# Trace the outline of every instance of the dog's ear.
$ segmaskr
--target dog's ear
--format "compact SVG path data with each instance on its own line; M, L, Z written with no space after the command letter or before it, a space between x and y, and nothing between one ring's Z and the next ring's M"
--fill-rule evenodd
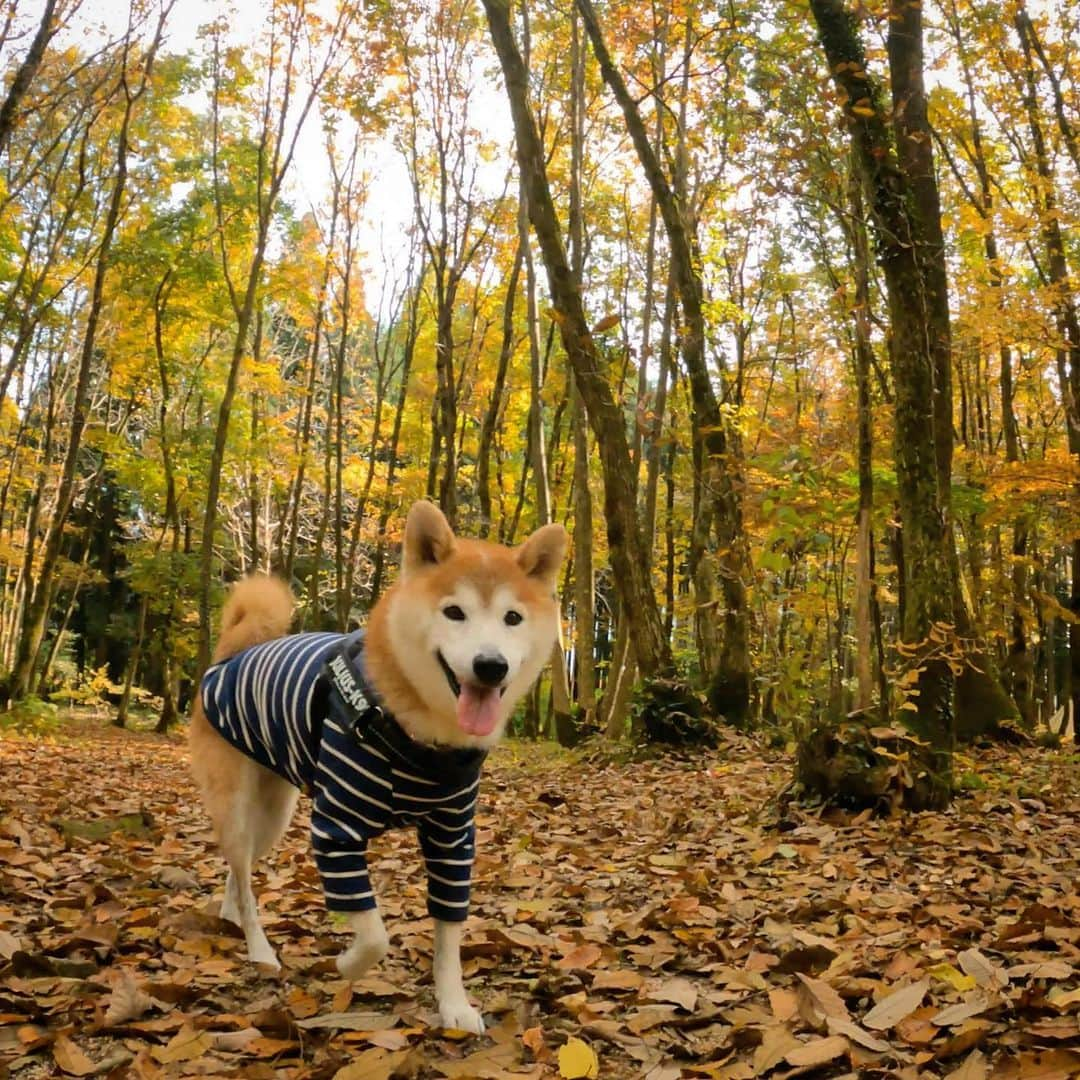
M402 559L402 575L406 576L419 569L442 562L452 553L455 543L454 535L444 515L434 503L422 500L414 503L409 512L406 520Z
M535 531L517 550L516 557L518 564L526 574L548 584L554 590L557 583L557 575L567 547L568 537L566 529L559 523L544 525Z

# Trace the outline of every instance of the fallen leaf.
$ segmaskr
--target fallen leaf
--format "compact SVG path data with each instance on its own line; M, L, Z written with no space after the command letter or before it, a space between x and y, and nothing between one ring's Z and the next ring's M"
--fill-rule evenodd
M878 1030L887 1030L893 1028L901 1020L910 1015L921 1003L929 987L929 980L925 980L903 987L884 998L862 1018L863 1025Z
M818 1067L846 1054L850 1045L846 1037L838 1035L811 1040L786 1053L784 1059L789 1064L796 1067Z
M766 1029L761 1042L755 1051L753 1059L753 1074L758 1077L769 1071L782 1061L790 1051L802 1045L786 1025L773 1025Z
M545 1048L545 1044L542 1027L536 1026L526 1030L522 1034L522 1043L535 1055L541 1053Z
M972 976L963 973L952 965L947 963L941 963L928 969L927 973L935 978L948 983L957 991L964 992L971 990L977 985L976 979Z
M211 1033L198 1031L186 1024L165 1046L153 1048L151 1052L154 1058L162 1064L169 1064L180 1061L187 1061L199 1058L212 1046L214 1038Z
M150 995L139 989L131 972L125 967L120 980L114 988L109 1000L104 1019L104 1026L108 1028L121 1026L132 1020L138 1019L157 1004Z
M797 973L797 977L801 984L797 991L800 1015L812 1026L817 1027L829 1016L849 1018L849 1012L846 1004L834 988L823 980Z
M570 1037L564 1045L559 1048L557 1057L560 1076L567 1080L595 1080L599 1075L599 1062L596 1053L591 1046L579 1038Z
M770 1004L775 1019L781 1023L792 1019L799 1012L799 1003L797 994L786 988L776 988L769 991Z
M239 1052L245 1050L253 1041L262 1037L260 1031L252 1026L237 1031L212 1033L212 1049L228 1052Z
M200 882L189 871L174 865L166 865L157 872L157 878L164 885L177 890L194 890L199 888Z
M97 1067L95 1063L89 1059L82 1049L67 1036L62 1034L57 1036L52 1046L53 1057L57 1065L63 1072L77 1076L88 1076L96 1072Z
M674 978L666 981L658 987L647 992L643 995L646 1000L675 1003L688 1012L693 1012L696 1006L698 998L698 990L687 978Z
M964 972L973 977L978 985L984 988L1003 988L1009 984L1009 977L1003 968L994 964L983 954L978 949L972 948L959 953L957 958L961 968Z
M333 1080L388 1080L409 1055L409 1050L390 1052L380 1048L374 1048L362 1053L351 1062L333 1074Z
M891 1050L890 1044L866 1031L847 1017L829 1016L826 1020L828 1030L831 1035L842 1035L861 1046L879 1053Z
M602 951L598 945L587 943L579 946L556 962L556 967L562 970L570 970L587 969L598 961L602 955Z
M989 1074L986 1060L983 1054L978 1050L973 1050L968 1056L960 1067L947 1074L944 1080L986 1080Z
M325 1014L295 1021L295 1026L304 1030L330 1029L344 1031L374 1031L395 1027L400 1017L390 1014L351 1012Z
M990 998L981 990L969 994L964 1001L942 1009L933 1016L933 1023L939 1026L955 1026L986 1010L992 1003Z
M645 978L637 971L628 969L594 972L592 986L593 991L608 990L637 990L645 984Z

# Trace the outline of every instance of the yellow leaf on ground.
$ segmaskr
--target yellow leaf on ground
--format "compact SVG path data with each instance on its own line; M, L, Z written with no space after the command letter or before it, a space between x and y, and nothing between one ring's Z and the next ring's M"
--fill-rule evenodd
M408 1050L389 1052L379 1048L363 1052L349 1064L338 1070L334 1075L334 1080L388 1080L409 1054Z
M948 983L959 992L965 992L972 989L977 985L976 980L973 976L965 974L949 963L942 963L928 969L928 973L935 978Z
M558 1060L559 1074L566 1080L595 1080L599 1075L599 1062L595 1051L584 1041L572 1036L558 1051Z

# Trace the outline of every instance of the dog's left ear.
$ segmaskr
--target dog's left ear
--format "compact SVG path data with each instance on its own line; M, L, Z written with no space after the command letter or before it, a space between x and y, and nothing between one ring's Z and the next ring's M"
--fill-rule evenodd
M526 574L548 584L554 589L557 583L557 574L564 557L568 541L567 531L562 525L557 523L543 526L535 531L516 551L516 559L519 565Z
M422 500L414 503L409 512L406 521L402 557L402 577L424 567L438 564L450 556L455 547L455 537L444 515L434 503Z

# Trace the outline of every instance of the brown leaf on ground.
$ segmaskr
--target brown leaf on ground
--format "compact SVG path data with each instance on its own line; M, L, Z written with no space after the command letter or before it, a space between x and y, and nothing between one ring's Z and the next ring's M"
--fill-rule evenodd
M168 1080L188 1075L327 1080L342 1070L404 1080L473 1075L494 1078L555 1075L557 1048L578 1037L600 1050L603 1080L688 1076L735 1080L813 1072L816 1080L856 1073L963 1080L1067 1075L1080 1047L1080 825L1070 813L1080 797L1080 776L1068 756L1034 749L975 751L970 761L988 787L959 796L947 813L892 820L788 807L777 821L775 796L791 774L783 754L731 733L719 751L617 764L601 756L572 758L543 744L509 745L492 753L478 807L478 857L464 955L466 986L485 1014L487 1034L451 1039L440 1029L431 984L432 929L425 911L424 874L414 835L402 829L372 843L368 861L393 944L387 959L356 984L340 979L333 964L348 935L325 911L310 851L306 800L278 850L255 875L265 928L284 966L274 975L248 964L238 929L218 916L225 870L186 770L182 740L112 730L101 722L50 741L0 736L0 1072L23 1075L109 1075ZM67 838L50 822L75 820L109 825ZM153 826L135 830L111 827L127 814Z

